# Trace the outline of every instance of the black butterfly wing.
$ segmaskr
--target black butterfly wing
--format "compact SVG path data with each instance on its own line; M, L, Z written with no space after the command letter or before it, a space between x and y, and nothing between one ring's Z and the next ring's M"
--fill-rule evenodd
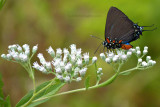
M111 41L112 40L116 38L119 40L121 40L125 43L126 42L131 42L134 38L134 28L133 24L134 24L123 12L115 7L111 7L109 10L107 17L105 31L105 41L107 37L110 37Z

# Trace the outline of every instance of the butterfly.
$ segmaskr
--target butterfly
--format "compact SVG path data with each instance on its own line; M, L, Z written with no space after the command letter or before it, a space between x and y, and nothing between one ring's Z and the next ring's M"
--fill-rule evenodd
M102 43L105 49L105 47L108 49L114 49L121 48L127 50L128 50L133 47L130 43L131 42L137 40L142 34L143 31L152 31L156 29L157 28L155 28L151 30L144 30L144 27L151 27L155 25L149 26L140 26L137 24L131 21L122 11L115 7L111 7L108 12L106 21L105 32L105 39ZM97 51L99 47L98 47L96 51ZM91 36L94 37L96 36ZM100 39L99 37L98 39Z

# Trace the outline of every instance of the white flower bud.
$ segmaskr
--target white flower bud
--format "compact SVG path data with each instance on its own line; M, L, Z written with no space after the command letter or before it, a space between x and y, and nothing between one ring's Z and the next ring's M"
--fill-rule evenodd
M62 51L59 47L56 51L56 57L60 58L59 57L61 56L62 52Z
M46 62L46 64L45 65L48 70L52 70L52 67L50 62Z
M97 57L95 55L92 59L92 64L96 62L97 61Z
M71 78L68 76L67 76L64 78L65 82L70 82Z
M106 58L105 60L109 65L111 63L111 59L110 58Z
M140 47L136 47L136 50L139 51L140 51Z
M144 55L148 53L148 50L143 50L143 53Z
M84 54L84 59L86 64L90 63L89 62L89 53L84 53L83 56Z
M126 60L127 58L127 54L126 56L125 54L121 56L122 61L123 60Z
M67 72L71 72L72 70L72 64L68 63L65 67L65 69Z
M9 54L6 55L7 60L11 60L12 58L13 57Z
M104 53L102 53L101 52L100 57L105 61L106 58Z
M77 49L76 53L77 57L80 57L81 55L81 48L79 49Z
M47 52L54 58L55 57L55 53L51 46L47 49Z
M5 54L1 54L1 57L5 59L7 59L7 56Z
M36 62L34 62L32 67L38 70L39 70L41 66Z
M28 56L26 54L20 53L19 55L19 59L23 62L27 62L28 60Z
M71 50L71 54L76 54L76 46L77 45L73 44L71 45L70 46Z
M64 56L68 56L69 54L69 53L68 49L64 48L63 50Z
M133 51L131 52L136 53L136 50L134 49L131 50Z
M77 65L80 66L82 66L82 59L78 59L77 61Z
M34 46L33 45L32 52L34 54L37 52L38 48L38 44Z
M21 46L19 46L18 44L16 45L17 47L18 52L22 52L23 51Z
M81 77L77 77L76 80L76 82L78 82L82 80L82 78Z
M127 53L127 56L131 56L132 54L131 50L130 52L129 50Z
M138 60L139 63L142 63L142 59L140 57Z
M138 50L136 53L138 57L139 56L141 55L141 51Z
M85 76L87 68L84 68L79 71L79 72L82 77Z
M151 61L151 56L147 56L146 59L147 63L150 59Z
M102 68L98 68L97 74L101 74L102 72Z
M149 65L144 61L143 60L142 65L143 67L147 67Z
M62 75L58 75L56 76L61 82L63 80L63 76Z
M145 45L144 50L148 50L148 47L146 46Z
M47 70L42 66L41 65L39 70L44 73L47 73Z
M55 71L56 69L56 73L61 74L62 72L61 68L56 68Z
M117 62L118 61L118 57L116 57L114 56L112 60L114 61L112 62Z

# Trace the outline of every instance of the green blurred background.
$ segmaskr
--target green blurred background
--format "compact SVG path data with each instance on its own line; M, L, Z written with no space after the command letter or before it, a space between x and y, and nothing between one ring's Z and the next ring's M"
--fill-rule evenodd
M151 32L144 32L140 39L130 44L141 47L141 49L145 46L149 46L149 51L148 55L152 56L153 59L157 61L157 63L153 68L143 71L136 71L127 76L119 76L113 83L106 87L83 92L77 93L56 97L41 105L39 107L87 107L156 107L160 106L160 34L160 0L8 0L0 12L0 54L7 53L7 46L13 44L18 44L22 45L26 43L32 46L38 44L39 48L39 52L43 53L45 57L49 56L45 50L51 45L54 49L59 48L69 47L69 45L75 43L78 48L82 48L83 52L90 52L90 56L94 56L94 52L101 41L90 37L90 35L95 35L101 38L104 38L104 32L107 12L111 6L115 6L124 12L132 21L141 25L150 25L155 24L158 29ZM3 76L5 96L10 95L13 107L32 87L32 82L27 73L21 66L11 62L7 62L6 60L0 59L0 71ZM103 68L104 74L102 80L103 81L113 75L113 68L101 60L98 61L98 66ZM45 75L38 71L35 73L37 85L47 80L49 80L54 77L51 75ZM82 87L84 87L83 82L79 83L72 83L65 86L61 91L65 91ZM128 69L136 65L136 57L132 57L121 70ZM94 68L90 67L88 71L91 76L92 85L95 81ZM35 55L33 61L38 60ZM99 56L98 52L95 56Z

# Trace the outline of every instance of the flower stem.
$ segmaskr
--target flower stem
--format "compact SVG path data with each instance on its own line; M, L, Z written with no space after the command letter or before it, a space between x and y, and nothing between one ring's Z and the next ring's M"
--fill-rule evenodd
M122 65L123 64L120 64L116 73L110 78L104 82L100 84L97 85L97 84L88 88L88 90L97 88L109 85L111 83L115 80L119 73L120 69ZM41 98L33 101L34 102L40 101L43 100L54 97L62 95L71 94L72 93L86 91L86 88L80 88L82 89L78 89L65 92L59 93L54 95Z

